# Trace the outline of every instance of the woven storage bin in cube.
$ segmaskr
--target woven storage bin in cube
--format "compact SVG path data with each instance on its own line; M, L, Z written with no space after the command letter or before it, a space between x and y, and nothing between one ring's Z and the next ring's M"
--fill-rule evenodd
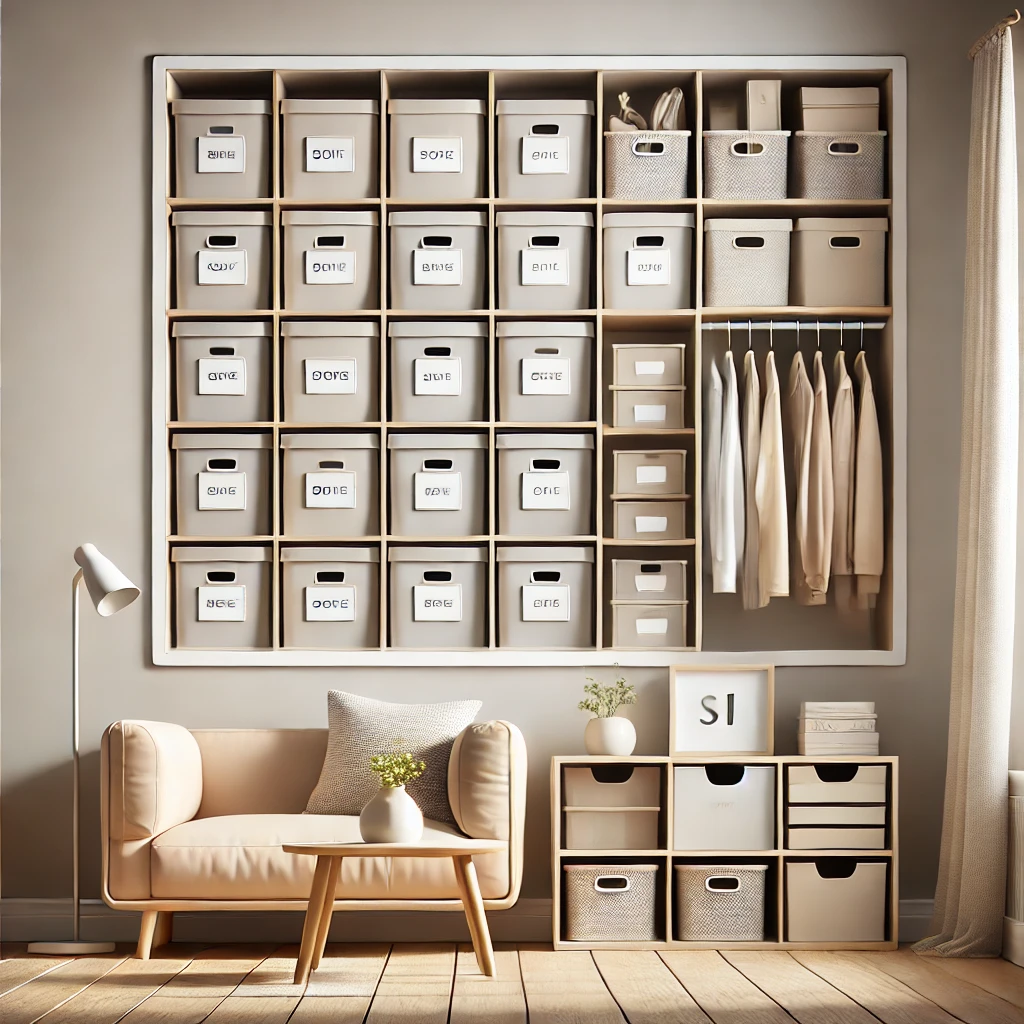
M767 866L755 864L731 865L687 865L676 865L676 902L678 909L677 938L684 941L762 941L764 937L765 885Z
M605 197L612 199L644 201L687 198L689 154L691 131L642 131L638 132L605 132Z
M789 131L752 132L748 131L708 131L703 133L704 165L704 197L711 199L786 199L788 142Z
M618 865L564 865L565 881L565 939L571 941L652 941L656 939L655 909L656 882L658 866L648 864L622 864Z
M834 200L867 200L884 198L884 178L885 132L843 133L797 131L795 135L793 149L792 194L795 198Z
M758 220L710 219L705 222L705 274L704 305L712 306L786 306L789 298L790 240L793 224L792 220L774 219Z

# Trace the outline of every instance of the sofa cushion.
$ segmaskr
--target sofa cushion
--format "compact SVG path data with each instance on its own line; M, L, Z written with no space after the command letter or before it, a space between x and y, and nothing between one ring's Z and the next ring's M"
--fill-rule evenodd
M152 841L151 884L154 899L219 899L230 900L309 899L315 857L287 854L280 848L287 843L360 841L357 816L294 814L246 814L195 819L170 829ZM343 859L336 895L337 899L372 900L430 900L458 898L458 890L451 861L444 858L351 858ZM473 857L484 899L500 899L509 893L508 852ZM456 829L434 821L425 822L424 840L441 841L459 835Z
M407 786L408 793L417 802L425 818L456 826L448 795L448 764L455 738L471 723L482 706L480 701L470 700L431 704L396 704L337 691L328 691L329 737L327 751L319 780L307 804L307 813L333 815L357 815L379 788L379 780L369 768L370 757L401 747L427 764L425 773Z

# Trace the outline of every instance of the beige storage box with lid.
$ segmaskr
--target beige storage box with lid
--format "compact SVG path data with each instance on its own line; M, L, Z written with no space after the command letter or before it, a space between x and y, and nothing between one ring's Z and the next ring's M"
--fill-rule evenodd
M704 305L709 306L741 307L748 306L786 306L789 301L790 238L793 228L792 219L729 219L708 219L705 223L705 266Z
M606 131L604 135L605 157L605 197L614 200L653 201L680 199L688 196L689 157L691 131L685 130L673 131Z
M380 302L379 267L379 217L376 211L329 211L285 210L281 215L284 234L283 269L284 285L283 304L288 310L315 311L377 310Z
M272 552L269 547L179 547L171 549L175 591L174 646L178 648L231 649L258 649L271 647L271 570Z
M681 387L684 383L684 366L685 344L613 344L613 382L616 387Z
M877 942L886 940L887 920L887 880L889 865L883 861L859 861L846 857L828 857L810 861L788 860L785 865L785 940L792 942Z
M172 441L175 458L176 519L174 532L180 536L209 537L239 537L266 536L271 533L271 459L273 440L270 434L190 434L174 434Z
M438 422L459 423L483 421L487 418L485 398L487 389L487 349L488 327L486 323L429 321L425 322L393 322L389 325L390 373L390 419L395 422Z
M647 309L672 310L689 308L693 305L692 272L692 257L695 216L690 213L606 213L603 218L604 256L604 307L615 309Z
M674 771L674 833L673 848L678 851L725 850L748 850L766 851L775 849L776 817L776 767L772 766L716 763L696 766L675 766Z
M498 547L497 552L498 646L551 649L592 647L594 643L594 550L582 547Z
M614 539L645 541L686 540L686 502L681 500L637 501L614 501Z
M665 604L644 604L632 602L612 605L612 646L619 649L679 649L687 646L687 603Z
M486 460L488 440L485 434L462 434L445 432L432 434L388 434L390 472L389 482L390 534L396 536L460 538L487 534L486 496L487 484Z
M884 306L886 297L886 249L888 222L886 218L798 218L795 223L792 245L792 263L790 293L792 304L806 306Z
M498 194L502 199L531 199L552 200L586 198L592 195L593 138L594 101L575 99L504 99L496 101Z
M791 182L791 192L794 198L833 200L868 200L884 198L885 166L885 132L798 132L794 136Z
M487 214L479 211L450 210L446 211L402 211L389 213L390 239L390 305L392 309L459 311L482 309L487 306L486 234Z
M380 400L379 361L380 356L379 325L373 322L344 321L332 322L287 321L280 324L283 343L282 374L285 422L296 424L349 424L379 421Z
M593 397L592 374L595 326L587 322L547 321L542 322L502 321L496 325L498 352L498 418L505 422L586 422L592 419Z
M677 940L683 941L710 942L717 941L763 941L765 937L765 899L767 864L734 863L726 865L680 864L675 867L676 889Z
M563 797L565 817L565 847L572 850L620 849L651 850L659 847L659 820L661 809L661 772L657 766L618 765L565 767Z
M282 452L283 531L286 536L294 538L360 538L380 534L379 455L380 440L377 434L361 433L317 433L313 434L282 434L280 440Z
M273 419L271 385L272 352L271 347L272 327L269 322L212 322L176 321L172 327L176 373L176 420L184 422L251 422L268 421Z
M671 390L638 390L609 386L612 393L612 424L616 427L635 427L649 430L666 429L678 430L683 428L685 393L682 387Z
M659 867L651 864L622 863L603 865L581 864L563 864L565 940L585 942L607 941L618 942L651 942L658 938L656 928L656 893Z
M880 91L878 87L800 87L798 100L803 130L809 131L846 132L876 132L879 128Z
M658 449L654 450L618 450L613 452L613 496L679 497L686 495L686 451L679 449Z
M175 309L244 311L269 309L271 305L271 264L272 260L271 227L273 216L270 211L177 211L170 216L175 238Z
M485 197L486 133L485 101L476 99L392 99L387 102L390 119L390 171L389 194L391 198L424 200L443 199L472 199Z
M212 198L247 199L271 197L271 103L265 100L251 99L177 99L170 104L174 122L176 157L174 194L180 198Z
M341 547L283 547L280 554L282 566L283 645L287 648L334 650L374 649L380 647L379 552L376 548Z
M388 550L390 569L389 605L390 611L390 647L395 648L457 649L486 647L487 641L487 550L479 547L417 547L391 546Z
M594 437L583 434L503 434L496 435L495 444L497 461L498 507L497 512L498 534L509 536L561 537L591 536L594 532L593 491L594 457Z
M371 99L281 99L283 142L283 197L293 199L326 200L354 200L377 197L379 189L379 103Z
M656 560L626 559L612 559L612 600L616 602L682 602L688 599L686 580L687 562L683 560L663 559Z
M704 198L716 200L781 200L787 198L787 178L789 131L745 131L717 130L703 132L704 170Z
M503 309L557 310L590 308L592 287L591 258L594 217L591 212L542 211L503 211L496 214L498 260L497 277L497 303Z

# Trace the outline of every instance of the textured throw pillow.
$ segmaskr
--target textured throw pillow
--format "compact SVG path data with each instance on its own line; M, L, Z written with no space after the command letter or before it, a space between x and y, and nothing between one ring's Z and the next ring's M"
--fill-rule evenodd
M400 704L386 702L338 691L328 691L329 739L324 763L319 780L307 804L306 812L317 814L358 815L379 788L379 780L369 767L370 757L396 749L396 743L428 766L423 775L407 786L407 791L419 806L425 818L456 826L447 793L448 762L455 738L476 716L482 705L481 701L470 700L431 704Z

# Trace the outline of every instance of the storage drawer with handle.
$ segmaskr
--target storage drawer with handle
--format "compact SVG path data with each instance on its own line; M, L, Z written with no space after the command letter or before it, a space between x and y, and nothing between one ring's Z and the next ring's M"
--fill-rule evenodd
M684 425L684 391L681 387L674 390L632 390L610 386L613 402L613 426L654 430L682 429Z
M613 645L616 649L679 649L687 646L687 613L688 603L684 602L669 604L612 603Z
M668 388L679 387L684 384L684 371L685 343L651 345L641 344L613 344L613 384L619 387L659 387Z
M848 804L852 803L885 804L888 800L888 769L886 765L862 765L843 763L823 763L815 765L790 765L786 767L788 800L789 804Z
M688 599L686 582L687 562L683 560L663 560L655 561L628 559L612 559L612 600L616 602L682 602Z
M614 506L614 539L644 541L680 541L686 539L686 502L670 501L615 501Z
M686 493L686 451L679 449L659 449L655 450L618 450L613 452L613 496L683 497Z
M814 827L800 827L787 829L787 849L794 850L879 850L886 849L885 828L862 828L858 827L836 828Z
M788 860L785 865L785 940L793 942L878 942L886 939L887 898L889 863L882 861L864 861L843 857L831 857L808 861Z

